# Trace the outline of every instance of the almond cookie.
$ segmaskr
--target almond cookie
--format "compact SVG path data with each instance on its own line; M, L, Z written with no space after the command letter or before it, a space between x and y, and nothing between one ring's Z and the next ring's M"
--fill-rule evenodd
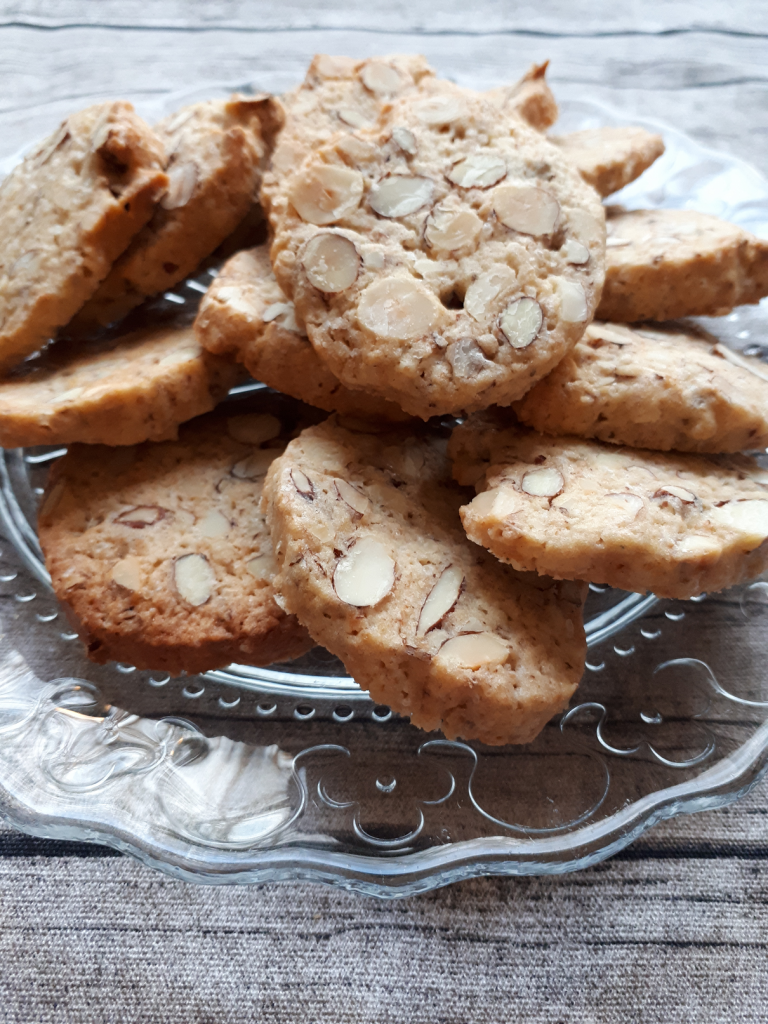
M652 591L662 597L689 598L706 591L717 591L764 572L768 562L768 473L744 456L715 457L662 453L612 446L571 437L549 438L515 426L500 430L498 417L487 414L474 417L454 431L451 443L455 477L464 483L474 481L479 494L460 512L467 536L519 570L533 570L559 578L584 579L636 592Z
M450 738L477 739L490 744L530 742L553 715L565 708L581 677L586 649L581 613L586 587L517 574L469 543L462 532L457 510L465 492L451 484L443 439L391 431L377 435L348 432L333 421L305 430L270 468L263 496L280 569L273 582L287 610L294 611L315 639L341 658L360 686L425 730L440 729Z
M372 395L352 391L343 386L317 355L296 320L293 304L286 299L272 272L267 245L236 254L223 266L202 300L194 327L199 342L210 352L235 357L254 378L279 391L326 411L391 420L403 420L408 418L398 406Z
M38 348L72 317L98 286L117 257L150 218L156 202L169 183L163 169L165 158L161 142L135 113L130 103L110 102L94 105L70 117L16 167L0 186L0 370L5 370Z
M71 347L60 341L33 363L27 363L9 380L0 384L0 445L5 448L36 445L82 442L87 444L130 445L147 440L159 441L176 437L179 424L214 408L241 376L237 366L202 349L191 327L160 327L131 332L106 346L92 345L92 351L72 356Z
M499 87L488 91L483 95L498 106L506 113L515 112L532 127L540 131L544 131L555 123L558 117L558 107L554 96L546 81L545 77L549 62L545 62L539 65L534 64L519 81L510 86Z
M653 210L625 212L609 212L605 286L596 317L609 321L665 320L697 315L723 315L739 304L756 303L768 293L768 243L737 226L707 215L688 210Z
M271 581L274 564L269 534L257 507L267 466L283 447L297 415L277 403L270 413L207 416L183 427L179 440L114 450L96 446L73 446L54 470L39 517L39 536L56 595L68 608L93 661L119 660L141 668L197 673L235 662L262 665L299 656L313 645L303 628L274 603Z
M78 314L71 328L83 330L117 321L148 296L161 292L183 279L237 227L257 197L268 146L282 119L282 112L272 97L264 95L252 97L236 95L227 100L213 100L183 108L154 126L166 146L169 186L148 224L136 236L84 308Z
M632 329L622 325L593 322L575 347L556 368L514 407L518 418L540 432L555 435L572 434L642 448L716 453L768 447L768 365L730 350L705 332L681 327L657 328L646 325Z
M569 160L575 164L584 179L596 189L601 196L608 196L635 180L665 152L663 138L638 127L604 127L579 131L551 138Z
M552 144L516 116L504 117L480 95L442 82L422 84L418 93L394 103L383 131L349 133L311 155L275 198L270 217L276 233L271 253L277 280L293 300L315 349L343 384L382 395L420 418L508 403L520 397L553 367L581 336L597 304L603 279L604 213L598 197Z

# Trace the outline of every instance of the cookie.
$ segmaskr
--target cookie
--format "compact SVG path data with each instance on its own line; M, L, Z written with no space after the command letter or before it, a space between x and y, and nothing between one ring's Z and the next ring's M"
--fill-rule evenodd
M455 475L461 482L474 482L479 493L460 513L468 537L516 568L544 573L556 578L583 579L636 592L650 591L667 598L689 598L706 591L717 591L762 573L768 565L768 473L746 456L703 456L622 448L570 437L548 438L520 427L501 428L499 418L487 414L472 418L455 430L450 443Z
M539 65L534 64L519 81L510 86L505 86L486 91L485 97L500 107L506 113L515 112L532 127L540 131L544 131L555 123L559 113L557 103L545 77L549 62L545 62Z
M567 158L575 164L583 178L597 190L601 196L608 196L635 180L663 154L665 149L662 137L638 127L604 127L573 132L557 137L551 137Z
M444 83L425 83L414 96L396 101L381 132L352 132L312 154L275 197L270 215L275 234L271 254L277 280L292 299L316 351L345 386L378 394L421 418L508 403L520 397L567 353L583 332L596 306L603 280L604 213L599 198L550 142L515 116L505 117L479 94Z
M36 350L76 313L105 277L115 260L149 219L169 181L164 172L165 155L162 144L127 102L99 103L71 116L12 171L0 188L0 371L5 370Z
M402 93L415 90L422 79L434 76L434 72L421 55L397 54L361 60L320 54L314 57L300 86L280 97L285 113L285 123L277 138L269 171L265 174L261 195L263 205L269 209L274 194L283 180L295 171L312 151L327 142L338 133L376 124L385 106Z
M239 369L229 361L203 351L191 327L157 327L129 333L110 343L90 346L92 351L72 353L72 347L60 342L48 349L39 360L26 363L10 380L0 383L0 445L5 448L78 442L109 445L131 445L147 440L158 441L177 437L178 424L213 409L240 377Z
M198 340L209 352L232 356L245 366L251 376L276 390L327 411L396 421L409 418L398 406L375 396L349 390L328 369L311 346L304 331L296 321L293 304L288 301L276 281L269 261L268 246L263 245L234 255L221 269L201 302L194 327Z
M295 417L277 404L272 412L226 416L213 414L183 426L179 440L119 449L74 445L55 468L39 515L39 536L55 593L67 607L91 658L101 664L114 659L145 669L197 673L235 662L262 665L299 656L313 644L298 622L275 605L271 583L273 564L271 541L257 505L268 463L279 453Z
M156 125L154 130L166 145L169 186L148 224L136 236L72 324L72 330L80 331L115 322L149 296L163 291L185 278L233 231L248 212L257 197L268 146L282 119L282 112L272 97L265 95L250 97L235 95L229 99L204 102L183 108Z
M271 466L264 491L264 503L280 568L274 583L286 608L296 613L315 639L341 658L360 686L423 729L493 744L529 742L566 705L582 674L586 648L581 614L586 587L517 574L468 542L462 531L457 511L465 492L451 484L443 439L406 433L362 434L344 430L333 420L304 431Z
M644 210L628 212L619 210L608 213L605 286L596 317L608 321L634 322L642 320L665 320L697 315L723 315L739 304L755 304L768 293L768 243L737 226L707 215L688 210Z
M768 365L730 350L715 338L693 328L640 326L632 330L624 325L593 322L572 351L514 407L519 419L540 432L553 435L575 435L643 448L715 453L768 447Z

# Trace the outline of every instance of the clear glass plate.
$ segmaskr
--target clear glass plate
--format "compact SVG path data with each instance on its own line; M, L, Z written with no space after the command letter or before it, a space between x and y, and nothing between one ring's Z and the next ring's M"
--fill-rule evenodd
M768 615L768 578L689 602L674 602L592 587L587 607L588 668L570 709L527 747L490 748L421 732L366 697L327 652L317 649L296 662L267 669L240 667L178 679L121 665L90 664L50 589L34 531L35 509L50 465L62 450L31 449L5 452L0 459L0 525L6 540L0 553L0 812L11 824L34 835L105 842L175 876L214 884L308 878L379 896L403 896L476 875L566 872L608 857L662 818L728 803L756 782L768 762L768 679L764 670ZM668 151L644 176L613 199L632 206L690 207L713 213L768 236L768 182L743 161L704 148L673 128L632 117L665 137ZM762 356L768 308L744 308L710 325L731 344ZM620 112L590 101L564 101L559 131L627 122ZM146 117L158 117L183 103L227 91L213 86L136 103ZM203 272L163 298L165 303L191 308L209 279ZM231 400L258 403L260 384L241 387ZM0 174L14 165L17 155L0 160Z

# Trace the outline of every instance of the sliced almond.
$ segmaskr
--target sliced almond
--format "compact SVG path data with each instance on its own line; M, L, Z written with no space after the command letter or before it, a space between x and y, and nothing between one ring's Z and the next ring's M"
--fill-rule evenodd
M668 484L658 489L654 494L655 498L661 497L668 495L675 497L685 503L694 503L696 500L696 495L690 491L675 484Z
M255 480L265 476L271 464L279 453L276 449L262 449L254 452L245 458L239 461L232 467L231 475L237 479L246 480Z
M586 321L589 315L585 293L581 285L576 282L569 281L563 278L556 278L554 282L560 299L560 320L571 323L580 323Z
M160 205L168 211L183 207L188 203L194 193L198 178L197 166L193 163L188 162L176 164L168 170L168 187L163 197L160 201Z
M412 280L401 278L385 278L374 282L363 291L358 305L357 316L363 326L382 339L397 341L404 341L420 337L432 330L444 316L442 309L434 295Z
M552 234L556 226L560 210L559 204L553 195L544 189L534 186L503 185L496 189L493 195L493 208L500 221L506 226L521 233L537 236Z
M310 283L319 290L325 293L335 293L340 292L351 286L358 277L361 263L359 254L353 242L344 236L334 233L320 233L312 238L305 246L302 258L302 263Z
M356 488L343 479L337 479L335 483L336 489L339 496L353 511L359 515L364 515L370 505L369 499Z
M709 514L716 523L730 528L738 532L750 550L762 544L768 537L768 500L760 499L747 499L742 501L732 501L722 506L712 508Z
M133 556L129 556L115 563L110 574L112 580L120 586L132 592L136 592L140 589L141 583L141 567L138 558Z
M428 595L421 610L416 632L416 636L422 636L441 622L444 617L451 611L458 601L464 579L463 571L455 566L448 566L442 573Z
M390 96L400 91L406 83L400 73L392 66L381 61L372 60L366 63L361 73L361 79L365 87L370 91L381 96Z
M244 414L227 418L227 433L233 440L243 443L257 446L278 436L281 432L282 426L278 418L270 414Z
M683 554L692 557L701 558L719 555L722 549L720 543L714 538L701 535L689 535L681 539L677 546L677 550Z
M174 577L176 588L181 597L191 605L197 607L206 603L210 598L215 577L214 573L206 557L196 553L191 553L177 558L174 565Z
M446 95L430 97L415 106L415 113L423 123L431 127L447 126L465 115L465 107L457 97Z
M443 645L433 661L441 667L448 670L474 670L484 667L492 667L505 663L509 654L509 648L500 638L489 632L480 632L453 637Z
M221 538L229 532L231 523L219 510L211 509L207 513L197 525L199 532L204 536L213 539Z
M395 570L395 563L385 546L373 537L363 537L337 564L333 578L334 589L343 602L356 607L364 607L375 606L390 592L394 584Z
M409 155L415 155L417 151L417 141L415 135L407 128L398 126L392 129L392 138L400 148L402 150Z
M606 239L606 249L610 249L621 248L629 246L632 244L632 240L619 237L610 237Z
M493 310L495 301L506 292L516 286L517 278L514 270L504 264L498 264L478 277L467 289L464 300L464 310L474 319L479 322L486 320Z
M516 491L506 487L488 490L477 494L468 507L474 513L484 519L488 518L503 519L523 510L523 504Z
M564 486L564 480L562 474L553 467L542 467L529 471L524 475L521 484L521 489L526 493L534 496L553 497L561 492Z
M764 380L768 381L768 367L757 359L746 357L740 353L733 350L722 344L719 343L713 346L713 352L726 360L732 364L739 367Z
M485 188L495 185L507 175L507 168L505 160L497 154L490 151L479 151L454 165L448 175L450 181L463 188Z
M352 128L365 128L369 123L368 119L358 110L352 107L345 107L337 109L336 113L340 120Z
M566 241L560 250L564 258L569 264L576 265L585 265L589 260L590 256L589 249L583 244L575 239L569 238Z
M479 217L470 208L448 208L437 206L429 216L425 229L425 238L431 248L447 252L451 252L476 246L483 224Z
M625 515L634 519L642 509L644 504L642 498L630 492L617 492L604 495L602 503Z
M543 323L543 313L537 301L528 297L523 297L512 302L502 314L499 323L499 328L512 347L519 349L525 348L534 342L540 333Z
M250 559L246 564L246 570L257 580L269 582L273 577L277 569L277 565L273 554L261 554Z
M386 218L399 218L409 215L430 204L434 193L434 184L431 179L422 176L400 175L389 175L372 188L369 198L369 205L374 212Z
M464 380L474 378L485 369L493 365L485 356L475 341L470 338L464 338L450 344L446 350L446 357L451 365L455 377Z
M289 196L291 202L299 215L305 222L317 225L329 225L357 208L362 197L364 188L363 176L359 171L341 166L320 164L309 168L296 176L290 187Z
M159 506L147 506L143 505L130 508L120 513L115 517L114 522L133 529L141 529L153 526L170 515L169 510Z
M299 494L306 499L310 500L314 500L314 487L312 482L304 472L297 468L292 468L290 473L294 486Z

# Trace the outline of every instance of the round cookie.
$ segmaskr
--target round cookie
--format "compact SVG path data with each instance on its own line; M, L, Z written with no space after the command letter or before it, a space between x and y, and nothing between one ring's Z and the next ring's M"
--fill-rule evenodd
M451 483L443 438L403 431L369 434L345 430L333 419L303 432L271 466L264 491L264 503L280 568L274 582L285 608L296 613L315 639L341 658L350 673L373 698L408 716L420 728L493 744L529 742L567 703L581 678L586 650L581 611L587 587L518 574L466 540L457 513L466 493Z
M283 393L330 412L395 421L408 419L407 415L395 404L375 396L344 387L312 348L302 327L297 323L293 304L287 300L273 274L266 244L236 254L222 267L201 302L194 327L199 342L211 353L232 356L245 366L254 378Z
M177 437L178 424L213 409L241 375L235 365L202 349L190 326L150 328L126 334L107 345L96 344L83 354L82 345L75 349L63 341L49 348L38 361L26 363L9 381L0 383L0 446L7 448L24 446L81 442L89 444L128 445Z
M147 669L197 673L235 662L263 665L300 656L313 643L294 617L285 614L274 602L271 581L274 564L270 539L258 503L268 463L279 454L296 425L297 413L284 402L262 396L257 414L209 415L184 426L179 440L118 449L75 445L55 467L39 516L39 536L56 595L66 605L94 662L117 660Z
M636 592L651 591L662 597L687 599L706 591L718 591L760 574L768 564L768 473L746 456L710 456L656 452L612 446L571 437L548 438L519 427L502 428L499 417L483 413L454 430L450 444L456 478L463 483L474 482L479 494L460 512L467 536L519 570L532 570L565 579L584 579Z
M513 113L505 117L480 95L444 82L427 82L414 94L395 102L381 131L343 135L311 155L274 198L271 214L275 237L271 254L277 280L293 300L316 351L346 386L380 394L421 418L512 403L550 370L581 336L597 305L603 281L605 227L603 208L595 192L552 144Z

